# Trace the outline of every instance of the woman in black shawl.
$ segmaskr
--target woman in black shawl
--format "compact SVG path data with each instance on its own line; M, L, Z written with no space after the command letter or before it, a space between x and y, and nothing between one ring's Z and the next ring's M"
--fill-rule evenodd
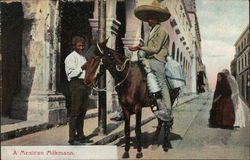
M210 127L233 128L235 117L233 103L231 97L232 92L230 88L229 84L226 77L224 73L220 72L217 76L217 80L216 89L214 95L212 108L210 111L210 116L209 123Z

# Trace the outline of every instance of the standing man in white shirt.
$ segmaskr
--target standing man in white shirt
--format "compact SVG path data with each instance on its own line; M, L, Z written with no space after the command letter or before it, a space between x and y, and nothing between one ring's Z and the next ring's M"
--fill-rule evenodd
M85 72L87 61L83 54L85 49L86 39L82 38L83 37L75 36L77 37L73 37L72 42L73 48L74 50L66 57L65 62L65 69L68 80L69 81L71 98L71 110L69 122L69 139L68 143L72 145L79 145L82 143L87 142L89 142L85 139L83 130L84 122L84 118L87 110L88 100L89 88L84 84Z

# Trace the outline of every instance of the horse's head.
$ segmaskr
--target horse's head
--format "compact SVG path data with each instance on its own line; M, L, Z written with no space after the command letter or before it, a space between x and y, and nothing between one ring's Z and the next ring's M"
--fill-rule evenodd
M88 64L86 70L85 80L85 84L91 87L93 86L98 76L98 74L104 74L99 72L99 68L101 64L101 62L105 65L103 66L107 69L110 69L110 67L119 65L123 62L124 58L124 57L119 54L117 54L117 52L105 46L107 45L108 39L101 43L97 43L93 44L89 50L90 54L89 52Z
M92 88L95 83L97 77L99 73L99 69L101 62L103 55L104 57L103 50L105 50L108 39L101 43L95 43L89 48L87 57L88 57L87 67L86 69L84 83L88 86Z

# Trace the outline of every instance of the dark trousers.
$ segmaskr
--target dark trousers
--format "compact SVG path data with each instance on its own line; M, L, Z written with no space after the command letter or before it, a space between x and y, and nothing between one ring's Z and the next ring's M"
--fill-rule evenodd
M84 134L83 132L84 120L85 115L87 110L88 102L89 88L85 86L82 79L75 79L70 81L70 85L71 101L71 108L69 123L69 141L83 138Z

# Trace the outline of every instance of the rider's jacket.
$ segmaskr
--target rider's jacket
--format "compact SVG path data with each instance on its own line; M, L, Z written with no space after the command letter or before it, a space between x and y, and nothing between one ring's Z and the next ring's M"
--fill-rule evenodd
M158 60L162 62L165 62L165 57L168 53L169 36L165 30L162 26L158 24L153 28L145 40L144 46L141 47L141 48L144 52L145 50L146 56L150 57L154 57Z

